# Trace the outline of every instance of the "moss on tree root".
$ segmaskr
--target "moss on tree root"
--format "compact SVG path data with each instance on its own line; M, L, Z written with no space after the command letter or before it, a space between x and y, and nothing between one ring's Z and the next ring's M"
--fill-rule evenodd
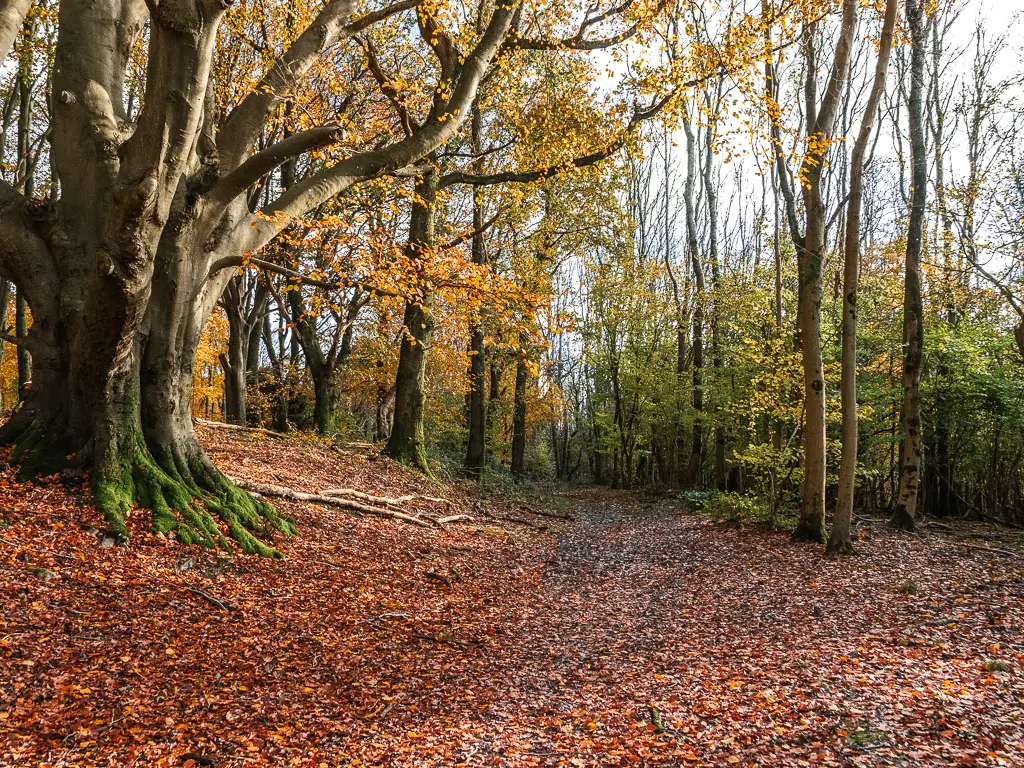
M799 521L791 537L793 541L804 542L811 542L823 544L826 542L826 533L823 519L818 518L806 518Z
M155 531L174 534L183 543L212 547L229 548L228 538L235 540L244 553L280 558L280 552L260 539L278 531L288 535L296 534L294 522L283 516L270 504L247 493L231 483L196 451L188 459L183 452L168 451L158 457L150 452L141 433L137 432L103 457L91 456L93 467L91 486L95 505L102 514L112 534L122 539L128 539L126 516L136 506L152 509L152 526ZM8 425L0 434L0 439L14 445L10 461L19 465L19 474L25 478L52 473L68 467L71 459L62 448L67 440L54 437L46 423L34 420ZM227 524L228 537L222 532L220 521Z
M281 558L279 551L260 540L257 535L269 535L275 530L292 536L296 532L293 520L279 514L272 505L243 491L198 457L187 459L175 452L169 452L161 457L153 457L140 440L132 457L94 473L92 487L96 504L114 533L127 537L125 517L134 504L151 509L153 529L164 534L173 532L183 543L225 548L229 546L217 519L227 524L229 537L237 542L244 553Z

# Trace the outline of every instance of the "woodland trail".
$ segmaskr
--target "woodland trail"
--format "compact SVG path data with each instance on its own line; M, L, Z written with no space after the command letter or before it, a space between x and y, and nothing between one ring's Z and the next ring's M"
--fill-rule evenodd
M1024 688L1019 680L996 680L979 667L979 655L1001 647L1020 656L1023 594L1018 590L1012 618L981 609L989 600L968 597L961 573L919 560L934 544L902 540L904 564L881 562L884 550L865 540L861 547L875 556L859 560L826 561L812 548L792 544L782 536L713 526L697 517L673 514L664 506L640 503L635 495L587 492L577 501L581 521L559 533L557 548L544 561L538 598L524 610L515 645L506 658L508 706L494 705L487 721L499 732L519 726L529 755L544 764L703 765L1024 765ZM900 584L911 576L928 601L901 594ZM997 587L1006 577L992 576L992 584L971 584L974 591ZM887 549L896 537L882 530ZM936 616L960 619L945 625ZM958 559L947 551L949 568ZM538 725L522 730L524 720Z
M316 766L885 766L1024 765L1024 539L985 525L910 537L867 524L861 528L860 557L827 561L818 547L790 543L785 534L714 524L667 501L650 502L638 494L600 490L567 491L546 501L483 497L452 487L450 506L476 515L472 524L425 528L282 499L281 510L295 517L301 535L275 541L286 556L281 562L183 547L148 532L146 513L133 516L130 545L105 549L83 523L99 518L73 487L17 484L10 469L0 469L0 506L8 523L0 550L0 766ZM207 434L210 453L235 475L310 491L343 485L394 495L432 492L423 479L381 459L351 457L308 443ZM532 525L510 522L534 510Z

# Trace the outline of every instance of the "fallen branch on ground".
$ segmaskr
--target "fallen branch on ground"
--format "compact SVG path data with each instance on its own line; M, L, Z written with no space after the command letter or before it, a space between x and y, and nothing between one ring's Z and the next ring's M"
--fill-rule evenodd
M523 510L533 515L567 521L576 521L577 517L567 514L563 514L534 509L534 508L524 505L520 505Z
M982 545L975 545L963 543L959 545L966 549L1004 555L1014 557L1019 556L1018 553L1005 549L981 546Z
M15 542L10 541L4 538L0 537L0 542L12 547L22 549L37 554L47 555L74 561L80 560L78 558L64 554L47 550L34 549Z
M453 587L452 581L446 576L431 570L424 573L424 577L428 580L435 581L443 584L450 589Z
M194 418L195 423L206 427L238 431L261 434L277 439L285 439L288 435L263 428L237 425L221 422L217 422L195 417Z
M484 516L491 520L501 522L510 522L529 527L537 530L546 531L550 530L549 526L545 524L538 524L532 521L522 518L507 516L501 516L486 512L480 511Z
M192 585L187 585L188 591L201 597L222 610L229 612L235 610L236 606L228 601L222 600Z
M230 477L229 479L241 488L249 492L265 496L290 499L296 501L332 506L361 513L400 520L412 524L424 527L432 527L430 523L402 512L366 504L338 497L300 492L287 487L269 484L257 483Z
M471 515L465 514L456 514L454 515L438 518L436 522L442 525L457 522L471 521L474 519Z
M396 505L413 501L425 501L433 503L451 503L446 499L415 494L410 494L395 498L377 496L353 489L343 488L321 490L321 495L328 496L348 497L375 504L388 505Z

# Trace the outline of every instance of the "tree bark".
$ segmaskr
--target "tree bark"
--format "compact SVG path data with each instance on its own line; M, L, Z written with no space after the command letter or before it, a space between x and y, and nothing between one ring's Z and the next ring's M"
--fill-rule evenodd
M857 313L856 309L860 260L860 219L863 191L863 175L865 156L878 107L884 91L899 4L899 0L887 0L872 88L864 110L851 158L849 197L844 246L841 398L842 416L842 447L837 504L826 550L828 554L855 554L851 532L854 504L858 447L857 382Z
M686 142L686 174L684 186L684 198L688 253L696 288L692 318L693 328L692 351L692 394L693 420L690 453L686 475L686 485L693 487L700 484L703 458L703 388L704 348L703 335L705 292L705 278L698 247L694 192L697 162L694 132L689 121L689 115L685 115L683 124Z
M890 523L896 528L911 530L915 529L921 480L921 465L923 461L920 384L923 349L923 309L921 293L921 256L927 200L927 163L922 104L927 35L924 4L919 0L907 0L906 11L911 40L910 89L908 103L908 112L911 155L911 199L906 248L903 339L904 353L902 376L903 400L901 419L903 442L899 497Z
M423 281L419 295L408 299L405 308L395 392L395 406L391 433L385 448L385 453L395 459L413 466L429 476L431 472L426 458L423 419L425 396L424 387L427 350L433 325L429 310L432 297L428 285ZM410 217L409 234L406 255L414 263L421 264L433 242L437 173L432 168L416 179L415 196Z
M780 186L786 198L787 214L798 257L798 329L804 376L804 425L803 429L804 473L801 489L800 517L793 535L795 540L825 543L826 439L826 407L820 309L826 221L821 186L825 155L834 130L841 94L848 76L857 16L857 0L844 0L840 33L836 43L832 69L820 106L817 104L814 39L814 24L809 25L805 33L807 72L805 83L805 113L809 146L802 162L799 177L805 212L805 230L802 237L798 233L793 196L785 170L777 128L772 128L775 137ZM768 67L767 79L770 92L773 73Z
M526 442L528 373L525 353L521 352L517 357L514 394L511 452L511 472L515 475L520 477L525 474L525 456Z
M483 319L478 311L471 324L469 346L470 365L468 374L470 388L468 400L468 439L464 467L477 481L482 480L486 463L486 444L487 420L485 391L486 385L485 375L487 365ZM472 263L482 266L486 263L486 251L484 239L484 212L481 186L474 186L472 195L473 234L471 244ZM475 105L471 121L470 148L474 155L480 156L483 150L482 139L482 116ZM476 160L475 172L481 173L483 159Z

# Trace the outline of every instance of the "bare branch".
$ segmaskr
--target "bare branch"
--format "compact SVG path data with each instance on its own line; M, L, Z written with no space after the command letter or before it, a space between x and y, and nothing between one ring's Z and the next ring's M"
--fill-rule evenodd
M420 0L401 0L348 22L355 7L355 0L332 0L283 55L281 55L259 83L230 114L221 130L219 143L222 163L228 168L236 167L249 150L269 114L285 99L316 60L328 47L350 38L375 23L415 7Z
M265 175L285 162L306 152L325 147L338 142L342 138L343 130L341 126L334 124L328 124L296 133L289 136L252 156L216 184L210 195L211 199L223 202L228 202L243 192Z

